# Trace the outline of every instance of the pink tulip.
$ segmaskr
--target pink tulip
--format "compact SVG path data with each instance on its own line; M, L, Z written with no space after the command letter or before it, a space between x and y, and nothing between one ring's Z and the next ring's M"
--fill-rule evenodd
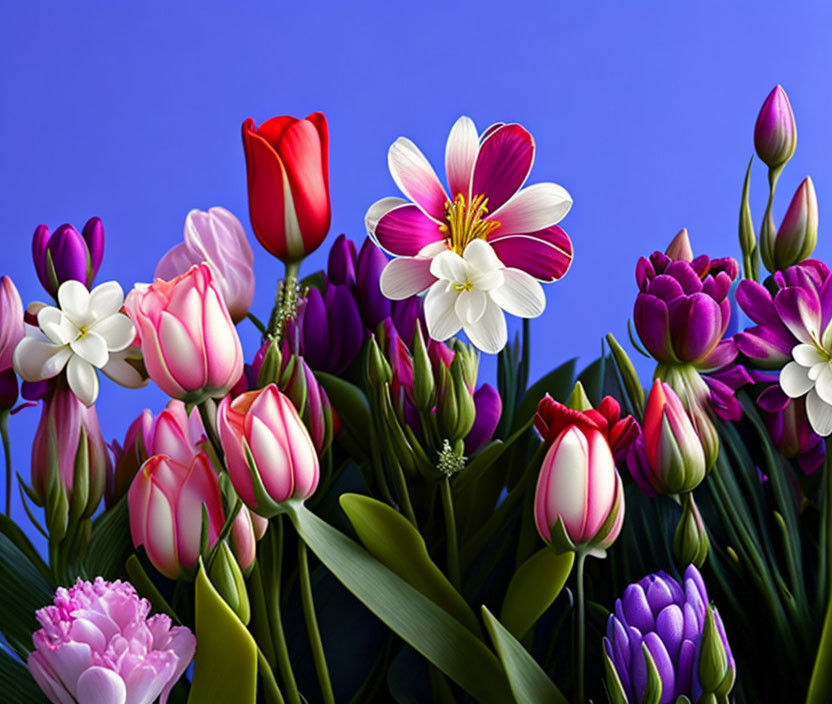
M226 397L220 403L217 416L218 427L230 478L238 494L251 509L265 517L270 517L279 512L279 504L289 499L305 499L315 492L319 477L319 461L311 438L290 399L278 390L274 383L260 390L247 392L233 399ZM262 487L257 487L252 478L254 472ZM247 449L253 461L253 466L248 466Z
M153 284L136 286L126 298L125 307L137 330L144 360L149 375L165 393L188 403L198 403L208 397L218 398L226 395L243 373L243 356L239 338L209 265L203 263L192 267L185 273L170 281L156 280Z
M32 676L52 704L151 704L161 697L158 704L166 704L171 689L190 664L195 651L196 639L188 628L182 626L172 627L168 615L158 614L148 618L150 603L139 597L131 584L122 581L108 582L99 577L93 582L79 581L69 589L58 587L53 604L36 611L35 615L41 626L33 635L34 651L29 654L28 666Z
M125 493L141 465L149 458L155 455L165 455L187 466L202 450L201 446L205 439L205 433L199 413L193 412L189 416L183 403L177 400L170 400L163 411L155 417L149 409L145 409L133 422L128 429L122 449L115 444L117 457L115 468L109 479L107 491L107 505L111 506Z
M240 221L229 211L220 207L214 207L207 211L191 210L187 215L184 231L184 242L177 245L167 252L157 265L154 276L158 279L169 280L186 272L191 266L206 262L211 266L216 284L223 296L232 319L236 323L245 318L253 300L255 282L253 268L253 254Z
M216 475L206 455L202 452L188 465L163 455L153 456L145 462L130 487L128 494L128 506L132 539L135 547L144 546L148 558L160 573L175 580L195 566L200 555L200 546L204 507L208 517L208 543L210 548L216 542L224 521L220 489Z
M553 433L554 439L543 461L538 480L535 499L535 518L538 532L547 543L557 539L552 530L560 520L568 538L574 546L590 544L605 548L612 544L620 531L624 512L623 489L605 432L605 425L597 420L595 411L581 412L572 410L549 400L548 430Z
M234 554L241 569L245 572L251 568L256 558L256 541L262 537L262 533L258 534L262 525L259 521L265 521L267 528L268 523L261 517L251 513L247 507L243 507L232 525L231 534L231 544ZM258 521L258 525L255 529L254 521L255 517Z
M24 314L21 299L12 279L4 275L0 280L0 410L11 410L18 398L18 384L17 377L12 368L14 349L24 336Z
M796 124L792 108L788 97L782 86L777 85L767 97L760 111L755 125L754 136L755 148L760 159L772 169L781 168L793 156L796 146Z

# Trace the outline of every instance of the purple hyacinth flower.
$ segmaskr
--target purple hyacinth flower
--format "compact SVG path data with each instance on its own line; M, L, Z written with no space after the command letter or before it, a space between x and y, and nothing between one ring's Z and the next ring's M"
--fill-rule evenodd
M668 704L683 694L696 701L702 690L695 665L702 642L703 634L710 607L727 662L726 672L720 673L720 679L732 683L736 667L722 622L716 609L708 606L708 596L702 577L694 565L686 569L682 585L665 572L652 574L627 587L622 597L616 601L614 611L608 620L606 636L603 641L604 652L617 677L617 682L608 680L608 686L615 688L628 703L641 701L648 683L648 664L645 648L658 672L661 683L660 704Z
M68 224L61 225L53 234L46 225L40 225L36 228L32 242L33 259L39 280L50 295L55 296L61 283L71 280L79 281L89 288L92 284L102 261L104 245L104 233L103 226L99 218L92 218L84 225L83 234Z

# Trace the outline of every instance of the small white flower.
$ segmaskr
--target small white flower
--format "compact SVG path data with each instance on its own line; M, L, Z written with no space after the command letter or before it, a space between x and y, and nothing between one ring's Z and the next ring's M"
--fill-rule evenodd
M784 393L791 398L805 397L807 417L812 428L818 435L826 437L832 434L832 362L829 355L824 353L812 344L803 343L795 346L792 350L793 360L784 366L780 373L779 382Z
M26 335L17 346L14 353L14 369L25 381L40 381L55 377L65 369L70 390L88 407L98 398L99 384L96 368L108 373L107 366L111 359L111 353L118 353L129 347L135 336L135 330L129 318L120 312L123 302L123 290L117 282L106 282L89 291L81 282L72 280L62 283L56 296L60 307L43 306L37 314L38 326L27 325Z
M434 339L442 341L454 335L462 328L474 346L487 353L497 353L506 345L507 333L504 311L519 317L532 318L539 316L545 308L545 295L539 282L530 275L518 269L505 267L489 244L484 239L474 239L465 248L461 256L449 248L434 257L430 265L430 274L438 280L430 286L425 300L424 311L429 334Z

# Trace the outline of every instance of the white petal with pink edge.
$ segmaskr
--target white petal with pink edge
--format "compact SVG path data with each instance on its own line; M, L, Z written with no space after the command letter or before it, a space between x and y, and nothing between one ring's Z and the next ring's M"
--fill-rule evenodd
M524 234L542 230L556 224L569 212L573 201L567 190L555 183L538 183L522 189L513 196L501 207L489 215L487 219L501 223L497 235Z
M428 215L440 222L444 219L446 202L448 198L432 166L414 143L406 138L400 137L391 146L388 153L388 164L391 175L402 192Z
M451 200L461 193L468 202L471 196L470 192L471 178L479 147L479 139L474 122L468 116L462 116L455 123L450 133L446 145L445 164Z

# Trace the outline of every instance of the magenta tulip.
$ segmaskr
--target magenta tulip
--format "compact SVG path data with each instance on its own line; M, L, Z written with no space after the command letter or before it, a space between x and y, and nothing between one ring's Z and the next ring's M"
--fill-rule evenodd
M251 509L262 516L271 517L279 512L281 503L290 499L305 499L314 493L319 479L319 461L311 438L290 399L278 390L276 384L270 384L263 389L244 393L234 399L225 397L218 407L217 422L230 478L238 494Z
M17 401L18 393L18 384L17 377L12 368L14 349L24 336L24 316L22 304L19 294L11 278L4 275L0 280L0 411L11 409Z
M794 116L788 96L781 86L777 85L767 97L759 113L754 132L754 142L758 157L772 169L780 168L787 163L794 153L796 146L796 125Z
M136 286L125 301L125 307L138 332L145 365L151 379L170 396L189 403L198 403L209 397L222 398L236 384L243 372L243 357L240 341L222 296L214 280L211 267L203 263L170 281L156 280L153 284Z
M818 206L816 193L811 177L806 177L795 192L781 224L774 237L774 262L775 270L782 270L802 262L810 257L816 246L818 229Z

